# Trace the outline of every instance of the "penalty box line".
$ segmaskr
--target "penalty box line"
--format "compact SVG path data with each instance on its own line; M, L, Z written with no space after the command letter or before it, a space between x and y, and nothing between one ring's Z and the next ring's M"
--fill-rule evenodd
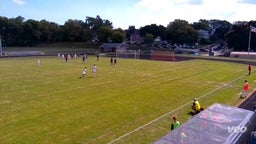
M169 112L168 112L153 120L135 129L117 138L108 143L109 144L111 144L118 141L127 136L128 136L133 133L139 131L139 130L148 126L155 122L156 122L165 117L176 111L177 111L191 104L191 102L189 102L185 104ZM200 99L201 99L208 96L209 95L223 88L240 79L246 76L244 75L241 76L225 84L223 84L225 85L212 90L205 94L197 98Z

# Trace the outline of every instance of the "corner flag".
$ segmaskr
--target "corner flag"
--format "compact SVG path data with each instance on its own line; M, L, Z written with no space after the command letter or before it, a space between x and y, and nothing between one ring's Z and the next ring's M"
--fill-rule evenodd
M252 26L250 26L251 32L255 32L256 34L256 28Z

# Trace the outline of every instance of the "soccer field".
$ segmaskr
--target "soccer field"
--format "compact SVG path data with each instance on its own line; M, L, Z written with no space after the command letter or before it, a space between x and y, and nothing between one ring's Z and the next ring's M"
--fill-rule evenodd
M237 105L240 101L237 94L241 91L245 78L249 81L251 89L256 86L253 80L254 74L247 76L247 65L234 63L203 60L192 60L176 62L166 61L158 61L127 59L118 59L117 65L110 65L110 58L102 57L97 61L95 56L90 56L84 64L81 57L77 59L71 59L66 63L61 58L55 57L40 57L41 63L39 67L36 63L36 57L0 58L0 65L0 143L28 143L47 144L64 143L68 144L73 143L87 143L91 144L106 143L146 143L151 143L168 132L170 128L171 119L171 115L178 114L180 121L184 122L189 119L187 113L190 109L190 103L194 97L200 97L200 101L202 106L206 107L216 102ZM87 65L87 77L83 79L77 79L81 76L82 68ZM94 63L97 67L97 76L93 78L91 69Z

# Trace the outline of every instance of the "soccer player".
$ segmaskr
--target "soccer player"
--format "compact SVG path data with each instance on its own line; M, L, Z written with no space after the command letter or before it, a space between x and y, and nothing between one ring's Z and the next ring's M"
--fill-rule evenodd
M78 78L80 79L85 77L87 72L87 68L85 66L82 71L82 75Z
M251 75L251 64L249 64L248 67L248 75Z
M118 64L117 63L117 59L115 57L114 61L114 65Z
M40 62L41 64L39 57L36 61L38 66L40 66Z
M97 68L95 64L92 66L92 69L93 77L96 77L96 72Z
M99 61L99 54L97 54L96 57L97 57L97 61Z
M87 53L83 54L83 55L82 59L84 63L87 58L87 54L85 54Z
M110 61L111 66L113 63L113 58L111 56Z
M69 54L65 54L65 60L67 63L69 56Z

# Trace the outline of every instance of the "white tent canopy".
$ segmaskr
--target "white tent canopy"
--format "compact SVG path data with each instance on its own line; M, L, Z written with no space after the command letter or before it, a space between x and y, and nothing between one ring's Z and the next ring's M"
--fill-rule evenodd
M200 144L204 143L211 144L241 144L241 143L245 144L249 142L251 132L255 130L256 122L256 114L252 111L247 110L223 104L216 103L209 107L180 126L167 134L158 140L153 143L156 144Z

